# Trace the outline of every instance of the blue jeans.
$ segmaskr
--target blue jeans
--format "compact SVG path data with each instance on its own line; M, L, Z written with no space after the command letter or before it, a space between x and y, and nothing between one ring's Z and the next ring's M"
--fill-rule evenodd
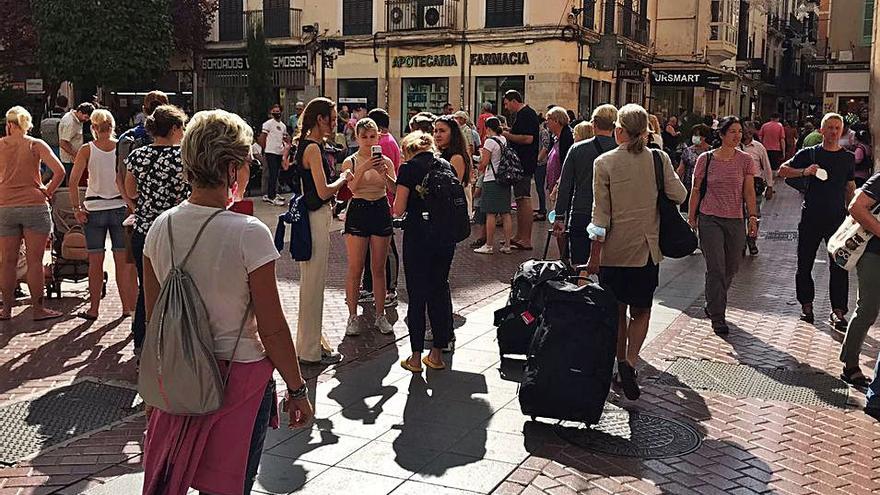
M128 214L126 207L107 210L90 211L88 214L88 220L83 229L86 239L87 249L89 253L104 253L107 234L109 233L111 238L112 252L125 251L125 236L123 222Z
M256 416L251 438L246 471L245 481L243 489L243 495L247 495L251 494L261 459L263 447L270 420L273 414L273 410L275 407L276 389L274 380L271 380L267 386L261 403ZM205 492L200 492L200 495L211 495Z
M536 167L534 175L538 198L539 204L539 212L543 214L547 212L546 203L546 192L545 188L546 184L546 172L547 168L546 165L540 165Z

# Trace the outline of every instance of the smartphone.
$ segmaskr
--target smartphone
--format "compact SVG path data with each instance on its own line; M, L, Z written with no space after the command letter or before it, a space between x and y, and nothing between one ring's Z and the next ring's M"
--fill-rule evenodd
M383 155L382 147L378 145L373 145L371 148L371 154L373 159L382 159Z

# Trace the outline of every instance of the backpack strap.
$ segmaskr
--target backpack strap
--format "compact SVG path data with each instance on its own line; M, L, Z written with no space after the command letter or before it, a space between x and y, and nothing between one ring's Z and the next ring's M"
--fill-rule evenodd
M174 262L174 251L172 221L173 215L168 215L168 234L170 247L172 267L181 268L186 265L186 263L194 250L203 233L207 226L213 219L226 210L219 209L209 217L202 225L198 231L192 244L179 266Z
M242 319L232 354L229 360L229 364L226 371L223 383L226 385L228 381L232 368L236 351L242 337L244 329L253 308L253 302L252 298L249 298L248 305Z
M710 165L714 155L714 151L709 151L707 157L705 170L703 179L700 185L700 199L699 199L696 213L697 217L700 213L701 204L705 198L708 188L708 174Z

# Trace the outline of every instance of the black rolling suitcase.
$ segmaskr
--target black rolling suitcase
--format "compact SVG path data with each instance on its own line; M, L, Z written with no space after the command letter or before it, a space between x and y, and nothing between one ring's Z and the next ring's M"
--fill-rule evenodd
M532 418L539 417L596 424L599 420L611 385L617 338L617 303L611 293L592 283L582 286L563 280L552 280L539 287L543 310L538 320L538 326L529 348L524 377L519 393L521 411Z
M552 280L562 280L571 275L571 271L567 265L561 261L549 261L529 260L520 265L511 282L511 290L507 306L494 312L494 324L497 328L497 338L501 356L510 355L526 355L532 338L538 325L538 319L543 309L539 289L545 283Z

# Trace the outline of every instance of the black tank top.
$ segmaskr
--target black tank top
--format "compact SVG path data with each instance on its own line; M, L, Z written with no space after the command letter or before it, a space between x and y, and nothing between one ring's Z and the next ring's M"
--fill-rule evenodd
M311 211L316 211L326 204L332 201L333 197L325 200L320 197L317 191L315 183L310 170L304 168L303 163L303 157L306 149L311 145L319 146L322 164L325 176L329 180L331 177L331 172L329 160L320 144L310 139L303 139L297 149L295 160L296 166L301 179L302 189L307 208Z

